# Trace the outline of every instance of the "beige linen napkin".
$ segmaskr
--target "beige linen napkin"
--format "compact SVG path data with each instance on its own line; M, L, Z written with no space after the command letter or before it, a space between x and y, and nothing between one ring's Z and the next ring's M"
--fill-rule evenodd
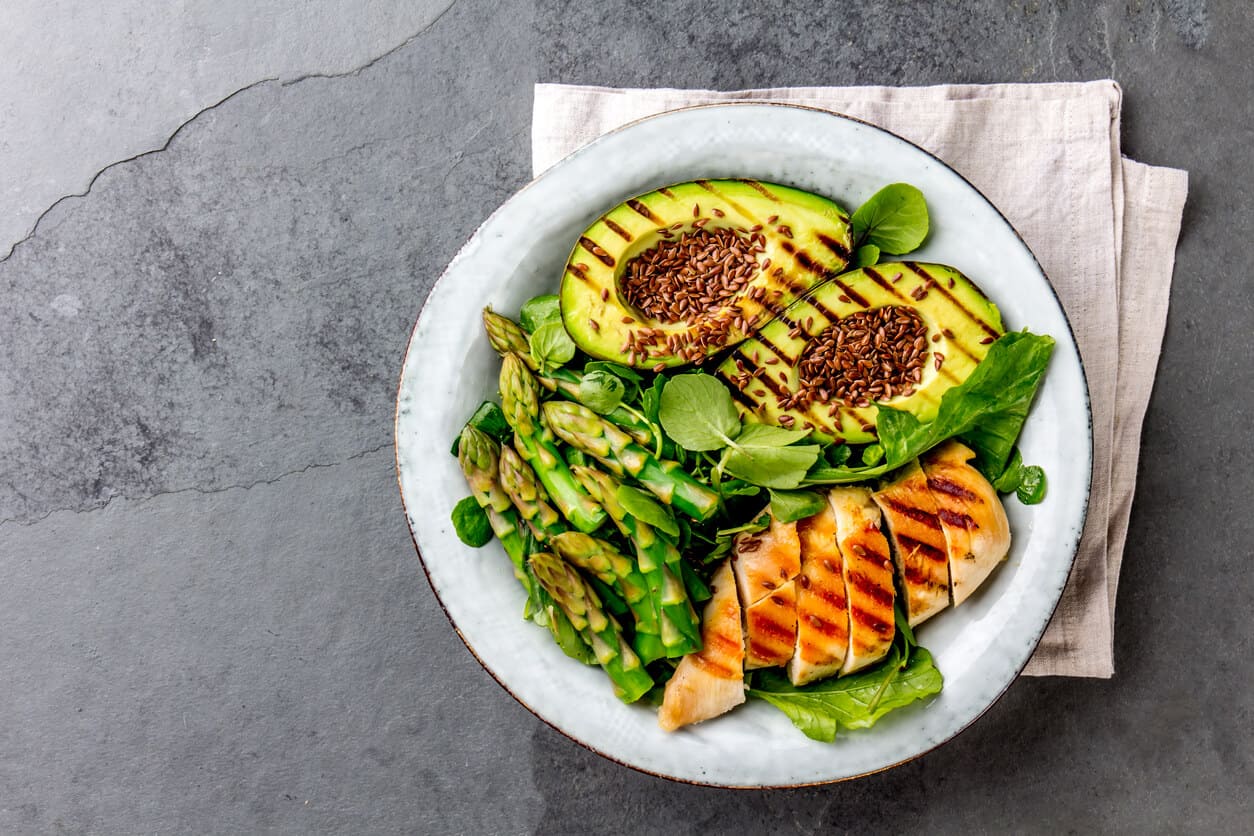
M1114 81L1033 85L943 86L920 88L790 88L722 92L679 90L629 90L541 84L536 86L533 122L533 168L537 174L596 137L636 119L688 105L730 101L764 100L794 103L848 114L892 130L944 159L994 202L1022 234L1055 286L1074 329L1087 374L1092 406L1094 459L1090 508L1075 567L1058 609L1025 673L1029 674L1110 677L1113 673L1113 621L1117 582L1135 483L1141 426L1153 382L1164 329L1176 244L1187 187L1187 173L1121 159L1119 143L1121 91Z

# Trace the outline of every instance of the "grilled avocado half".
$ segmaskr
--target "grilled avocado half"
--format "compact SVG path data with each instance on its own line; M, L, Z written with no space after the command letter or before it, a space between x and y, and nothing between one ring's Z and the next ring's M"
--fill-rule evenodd
M757 421L796 429L809 428L822 440L864 444L875 440L876 402L910 412L924 423L935 418L943 392L965 380L987 353L989 345L1005 332L998 309L975 284L954 268L938 264L892 262L846 272L815 288L734 350L716 371L727 381L741 413ZM922 341L916 340L918 379L889 398L840 399L833 391L798 403L795 396L801 391L802 361L831 328L847 328L860 312L872 314L884 308L922 325ZM881 352L872 361L860 356L856 362L890 362ZM855 329L848 337L862 337ZM874 377L877 369L866 369Z
M786 186L749 180L699 180L663 188L625 201L597 220L580 237L565 267L560 292L562 320L573 340L587 354L641 368L671 367L702 360L745 339L808 290L846 268L851 248L849 217L839 206L823 197ZM699 316L671 321L651 315L632 303L623 288L632 260L662 245L664 250L699 230L709 233L728 230L757 247L747 281L733 294Z

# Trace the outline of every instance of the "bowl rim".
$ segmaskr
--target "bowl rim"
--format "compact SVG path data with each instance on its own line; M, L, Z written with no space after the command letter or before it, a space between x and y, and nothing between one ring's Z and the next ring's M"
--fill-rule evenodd
M459 639L484 671L515 701L540 721L569 740L603 758L646 775L688 785L735 790L793 789L838 784L881 773L914 761L949 743L968 730L1002 699L1032 659L1061 602L1062 597L1074 574L1076 560L1090 510L1094 461L1091 393L1087 373L1071 321L1052 281L1032 249L1015 226L988 197L960 172L929 150L891 130L855 116L814 106L759 99L746 99L734 101L694 104L640 117L608 131L573 151L514 191L471 232L428 291L407 339L398 378L393 420L393 448L396 480L408 531L422 570L437 602ZM630 763L566 731L545 717L513 691L485 662L457 625L436 588L409 519L401 473L399 436L401 415L399 394L404 382L411 345L428 310L426 302L462 258L479 231L509 204L556 168L596 147L605 139L645 122L693 111L766 106L806 111L859 124L906 144L930 158L959 179L990 208L1019 241L1042 276L1062 315L1070 342L1074 347L1083 387L1083 402L1089 443L1087 477L1082 508L1077 523L1078 534L1068 562L1067 574L1047 618L1031 642L1031 650L1013 675L991 700L966 722L942 740L910 756L878 768L840 777L790 783L733 784L679 777Z

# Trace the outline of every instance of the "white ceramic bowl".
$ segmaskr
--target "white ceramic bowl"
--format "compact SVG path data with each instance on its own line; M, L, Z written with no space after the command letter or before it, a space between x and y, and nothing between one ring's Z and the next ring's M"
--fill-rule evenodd
M1083 368L1067 321L1049 282L1023 240L990 202L944 163L904 139L863 122L816 110L764 103L697 107L646 119L609 134L564 160L515 195L484 223L451 263L427 299L408 346L397 402L395 455L408 521L431 585L462 640L491 675L528 709L571 738L615 761L665 777L714 785L760 787L828 782L875 772L914 758L954 736L993 704L1025 666L1052 614L1072 565L1086 512L1091 464L1090 416ZM841 733L832 745L808 740L779 711L753 699L730 714L677 733L662 733L650 708L620 704L602 671L566 659L546 632L520 620L524 596L498 543L474 551L458 541L450 522L451 508L469 492L449 446L472 411L484 398L495 398L499 361L482 335L480 313L485 304L511 315L532 295L556 291L563 263L579 233L604 211L631 196L683 180L740 177L776 182L818 192L851 209L891 181L919 186L929 202L933 228L925 246L910 258L954 265L977 282L999 304L1008 328L1051 334L1059 344L1020 443L1025 461L1043 465L1049 477L1049 496L1037 507L1007 502L1014 540L1008 560L970 601L923 624L918 638L933 654L946 682L939 697L889 714L872 729Z

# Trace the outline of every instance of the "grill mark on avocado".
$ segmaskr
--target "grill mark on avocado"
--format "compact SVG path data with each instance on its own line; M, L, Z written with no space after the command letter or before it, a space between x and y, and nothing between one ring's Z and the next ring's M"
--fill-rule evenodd
M843 293L852 301L861 307L866 308L870 307L869 301L850 286L839 279L840 278L836 278L832 281L845 292Z
M780 202L779 198L768 190L759 181L748 179L739 179L740 182L759 192L765 197L775 202Z
M668 198L674 199L674 194L667 188L661 188L656 191Z
M937 280L924 270L920 269L920 265L915 262L899 262L901 266L923 279L929 290L938 292L957 308L969 319L976 324L989 335L996 338L1002 334L977 316L945 287L944 283ZM974 287L969 281L968 285Z
M638 214L647 219L656 226L661 227L667 225L658 217L652 213L648 206L639 200L634 198L626 201L626 205Z
M844 261L848 261L851 251L840 242L823 233L816 233L817 237L821 243Z
M813 259L805 250L796 248L788 239L780 242L781 249L793 256L794 260L805 270L819 277L824 279L830 276L831 272L813 260Z
M588 277L580 265L576 264L569 264L567 267L567 271L578 279L584 282L588 282L589 278Z
M585 236L579 237L579 244L592 256L608 267L614 267L616 262L612 256L595 242Z
M878 272L870 267L863 267L862 272L870 278L883 290L912 307L918 307L906 301L906 297L897 290L895 286Z
M616 234L626 242L631 242L633 239L632 235L623 227L608 217L603 217L602 220L609 229Z
M755 223L759 221L752 212L714 187L708 180L698 180L694 183L717 197L724 202L742 216Z

